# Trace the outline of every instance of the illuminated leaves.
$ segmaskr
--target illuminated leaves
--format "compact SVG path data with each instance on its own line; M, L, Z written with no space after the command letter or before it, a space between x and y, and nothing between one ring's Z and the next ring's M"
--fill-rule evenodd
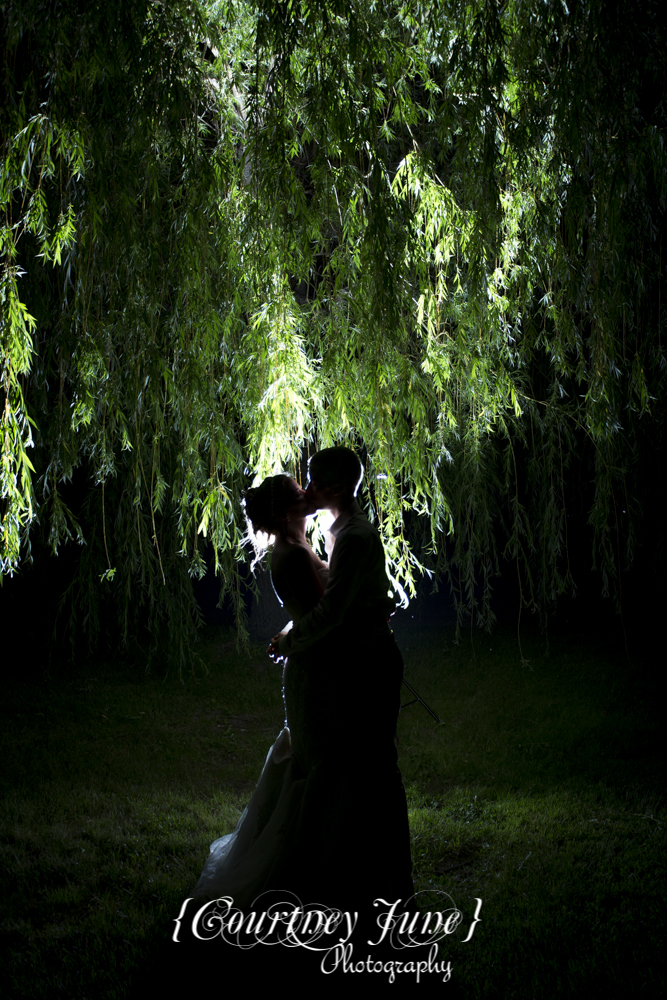
M79 468L91 487L75 517L85 540L80 566L91 608L102 572L125 636L131 630L137 591L155 628L193 618L188 576L203 573L206 542L222 582L240 606L239 565L245 528L239 496L245 486L269 473L298 470L304 449L345 441L364 451L367 468L365 502L383 533L394 577L409 592L421 567L447 574L475 619L490 622L491 583L503 553L518 564L525 602L541 610L570 584L566 535L568 462L581 451L594 485L587 510L612 590L621 548L630 559L636 531L634 506L617 532L615 505L639 466L647 421L659 413L665 375L660 288L665 176L664 121L642 95L641 73L659 75L660 47L631 25L622 39L596 2L569 13L563 4L411 2L396 6L326 2L149 5L144 11L127 0L120 11L64 5L58 24L44 23L40 4L15 6L7 53L19 52L23 21L31 23L32 47L4 111L1 188L2 570L16 569L31 520L39 510L51 549L80 535L57 493Z

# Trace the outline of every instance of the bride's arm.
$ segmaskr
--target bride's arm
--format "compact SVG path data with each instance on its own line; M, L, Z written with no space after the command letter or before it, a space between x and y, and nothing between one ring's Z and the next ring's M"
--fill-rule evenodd
M296 546L274 552L271 568L272 581L277 595L283 603L289 605L290 610L299 609L302 617L315 607L323 596L325 587L322 578L326 581L328 574L328 566L322 562L320 570L316 569L313 560L305 549ZM292 622L288 628L271 639L267 652L274 661L278 662L284 658L279 652L278 643L290 630Z

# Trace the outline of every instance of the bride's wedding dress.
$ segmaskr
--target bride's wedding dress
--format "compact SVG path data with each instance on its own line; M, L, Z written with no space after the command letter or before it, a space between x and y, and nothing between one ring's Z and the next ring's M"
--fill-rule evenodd
M304 793L307 782L308 761L299 762L294 752L294 743L297 747L307 744L307 721L303 716L307 700L302 697L307 668L303 657L293 657L285 669L283 695L286 712L285 724L269 751L256 788L233 832L214 841L202 873L191 894L194 899L204 901L231 895L236 908L248 908L262 892L272 889L283 889L292 893L296 887L284 881L289 878L290 860L297 846ZM290 560L286 561L276 587L277 592L287 613L295 624L310 608L301 606L290 585ZM327 583L328 567L322 564L317 570L323 589Z

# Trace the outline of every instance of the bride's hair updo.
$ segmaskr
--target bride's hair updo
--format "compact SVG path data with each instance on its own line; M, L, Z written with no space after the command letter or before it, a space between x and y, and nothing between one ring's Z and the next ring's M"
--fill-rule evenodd
M254 533L263 532L269 535L276 535L280 533L287 509L293 499L288 488L290 477L285 474L280 474L275 476L268 477L257 487L248 489L244 495L246 515L252 526Z

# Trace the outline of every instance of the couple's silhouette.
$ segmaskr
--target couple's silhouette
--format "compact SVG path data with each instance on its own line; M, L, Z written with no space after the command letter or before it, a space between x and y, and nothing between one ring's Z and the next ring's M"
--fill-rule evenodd
M407 807L394 744L404 664L387 622L394 608L381 539L354 499L364 469L353 451L338 447L317 452L310 461L310 481L305 492L289 475L272 476L246 494L246 513L255 530L274 537L270 569L274 588L294 626L270 640L269 653L275 661L284 659L285 726L270 749L258 785L234 832L214 842L199 880L182 907L177 924L179 942L197 946L197 959L186 959L189 949L176 948L181 971L188 976L203 962L210 968L256 976L259 967L271 982L274 975L312 976L323 984L318 954L299 948L253 948L250 953L210 941L202 948L192 926L197 912L215 937L229 903L216 903L227 896L241 915L261 912L284 900L356 914L355 934L365 959L369 937L377 930L375 899L402 900L402 907L414 911ZM331 510L333 547L328 564L320 560L305 538L306 518L322 508ZM171 968L167 977L173 990L175 981Z
M316 453L310 461L310 481L305 491L289 476L272 476L246 494L246 513L255 530L275 536L270 566L274 588L294 624L292 629L273 637L268 653L275 659L285 658L284 685L286 724L270 751L254 794L234 833L215 842L192 897L211 900L229 894L240 908L249 907L258 895L269 890L290 891L302 900L350 910L352 904L368 908L377 897L408 900L412 894L409 834L405 795L397 763L395 737L404 664L386 620L394 608L381 540L354 498L364 470L353 450L336 446ZM328 507L335 519L330 530L334 540L329 566L318 558L305 537L306 517Z

